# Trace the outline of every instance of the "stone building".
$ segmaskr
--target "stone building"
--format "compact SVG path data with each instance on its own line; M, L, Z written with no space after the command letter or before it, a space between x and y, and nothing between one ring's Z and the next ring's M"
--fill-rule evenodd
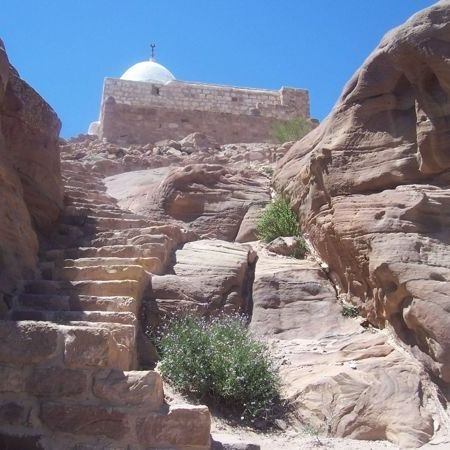
M218 143L247 142L263 142L271 140L271 133L274 123L299 117L310 118L309 94L306 90L283 87L278 90L269 90L177 81L171 72L153 59L136 64L126 71L120 79L106 78L104 82L99 121L91 124L88 132L115 143L138 144L153 143L163 139L179 140L193 132L202 132L216 139Z

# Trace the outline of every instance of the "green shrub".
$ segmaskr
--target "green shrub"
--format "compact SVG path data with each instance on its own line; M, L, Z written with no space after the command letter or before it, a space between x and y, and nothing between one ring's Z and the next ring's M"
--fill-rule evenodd
M303 259L307 253L308 252L308 248L305 239L301 236L300 236L296 238L296 246L292 255L295 258L299 259Z
M279 197L265 208L257 224L257 234L258 238L266 242L270 242L278 237L300 236L300 231L296 216L290 207L289 202L285 199Z
M274 168L270 166L263 166L260 171L269 177L273 176L274 172Z
M280 144L291 141L296 141L301 139L312 129L311 125L305 118L301 117L297 117L287 121L279 122L275 123L272 128L272 136L276 142L280 143Z
M279 380L267 347L248 333L244 318L237 316L217 318L209 321L203 318L189 317L172 320L160 340L160 347L162 354L160 369L163 376L167 379L180 391L206 401L211 400L238 414L243 420L251 422L257 420L269 423L278 400Z
M349 317L353 318L358 316L359 315L359 311L357 307L352 305L343 305L341 313L343 314L341 315L345 317Z

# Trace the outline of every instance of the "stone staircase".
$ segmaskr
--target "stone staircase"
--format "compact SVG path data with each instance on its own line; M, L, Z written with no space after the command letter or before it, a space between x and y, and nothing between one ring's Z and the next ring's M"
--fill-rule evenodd
M0 417L0 448L17 445L29 449L101 449L205 449L209 448L210 415L206 407L186 405L170 406L164 403L162 381L155 371L139 371L137 348L139 326L138 315L143 295L151 290L151 274L163 274L175 247L183 241L183 232L175 227L155 224L145 218L119 208L115 200L107 195L101 179L85 171L80 163L63 161L63 173L66 186L65 210L55 233L42 248L38 274L34 280L22 280L7 317L0 328Z

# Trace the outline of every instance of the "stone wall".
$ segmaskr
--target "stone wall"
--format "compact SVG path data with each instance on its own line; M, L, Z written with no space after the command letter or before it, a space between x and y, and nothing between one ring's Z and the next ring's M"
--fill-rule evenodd
M220 143L270 141L273 123L300 116L309 118L309 96L307 91L299 89L285 88L276 91L190 83L175 81L165 85L106 78L104 87L99 135L111 142L138 143L142 144L163 139L183 139L187 134L197 131L203 132L213 137Z
M53 450L66 449L70 450L119 449L131 448L136 449L164 448L202 450L209 448L210 414L205 406L177 405L168 406L164 401L163 384L159 374L152 371L125 370L128 364L110 347L115 344L117 351L124 343L122 338L114 344L112 339L108 339L105 327L112 324L96 324L92 326L62 325L45 322L19 321L0 321L0 449Z

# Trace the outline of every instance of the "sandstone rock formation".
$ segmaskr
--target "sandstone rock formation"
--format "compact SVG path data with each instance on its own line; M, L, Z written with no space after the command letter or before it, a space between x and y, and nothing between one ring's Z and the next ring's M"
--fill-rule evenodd
M33 89L20 79L14 68L10 65L3 45L0 40L0 187L1 195L0 222L0 301L3 294L13 290L15 279L31 274L36 265L38 248L36 230L47 227L57 219L62 207L62 185L59 165L58 136L60 123L56 115L50 107Z
M30 211L31 216L38 227L48 226L56 220L62 208L62 196L63 192L61 179L59 145L59 133L61 124L56 114L48 104L25 82L21 80L17 72L11 68L2 107L1 114L2 131L8 151L8 155L21 180L25 201Z
M199 164L172 168L167 171L161 169L126 173L114 176L106 180L109 194L119 199L119 205L156 221L167 221L178 224L196 233L203 238L214 238L232 241L237 236L241 223L251 206L270 202L268 179L254 171L239 171L216 165ZM157 176L165 174L163 178Z
M281 161L275 175L275 187L290 197L303 227L317 251L330 267L330 275L345 295L360 307L371 323L383 327L389 324L395 331L441 380L450 383L450 254L448 245L450 157L448 153L450 92L450 66L448 56L450 52L450 10L448 1L443 1L415 15L405 24L389 33L347 85L329 117L316 129L295 145Z
M260 251L256 267L253 291L253 314L250 326L253 331L271 341L281 363L280 372L286 396L295 408L295 415L298 421L320 432L334 436L374 440L387 439L403 447L417 447L429 441L436 429L432 414L437 402L435 398L429 399L433 392L420 364L410 356L406 356L391 343L386 335L374 329L366 329L360 326L360 319L343 318L334 287L318 264L311 260L295 260Z
M209 315L215 315L223 313L239 313L250 314L252 307L252 287L256 258L256 253L249 247L245 245L216 240L200 240L185 244L183 248L176 252L176 262L173 268L174 275L152 276L152 296L161 315L188 312Z
M108 143L91 136L81 135L61 143L61 160L80 161L86 168L104 176L146 169L173 166L185 166L195 164L207 164L222 165L239 169L264 169L283 156L293 143L288 143L281 146L264 143L240 143L223 145L218 147L212 139L199 133L193 133L180 141L166 140L153 144L121 146L113 143Z

